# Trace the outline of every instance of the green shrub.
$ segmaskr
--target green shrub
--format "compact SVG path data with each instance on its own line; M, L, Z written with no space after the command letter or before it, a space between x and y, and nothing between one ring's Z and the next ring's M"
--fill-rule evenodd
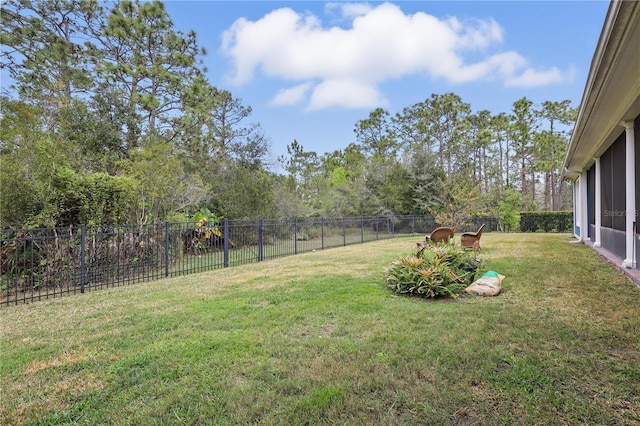
M522 203L522 198L520 194L512 189L507 189L504 200L500 202L500 219L504 226L504 230L507 232L516 231L521 219L521 217L518 208Z
M534 232L538 231L551 232L567 232L571 230L573 219L573 211L558 211L554 212L546 211L541 211L539 212L522 212L520 215L520 230L523 232Z
M388 287L397 293L428 298L445 297L456 297L470 284L474 281L478 268L478 261L468 252L461 250L459 246L443 243L431 247L427 247L414 255L403 257L391 263L385 270L385 281Z

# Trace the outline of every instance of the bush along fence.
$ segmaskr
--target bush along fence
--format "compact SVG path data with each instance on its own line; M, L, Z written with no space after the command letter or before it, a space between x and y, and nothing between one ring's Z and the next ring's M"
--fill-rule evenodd
M93 290L124 285L222 268L335 247L409 235L425 235L439 226L431 216L387 216L375 217L313 218L280 220L224 220L203 226L199 223L168 223L141 225L110 225L0 231L0 306L23 303ZM475 230L484 222L486 231L497 229L497 220L492 218L476 218L469 221L455 231Z
M573 228L573 211L541 211L537 212L524 212L520 213L520 232L534 232L538 231L549 232L570 232Z

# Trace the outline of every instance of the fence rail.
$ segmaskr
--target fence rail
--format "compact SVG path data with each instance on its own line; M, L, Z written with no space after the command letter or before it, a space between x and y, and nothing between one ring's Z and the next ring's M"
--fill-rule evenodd
M381 217L305 218L282 220L223 220L214 227L204 229L195 223L167 223L144 225L110 225L18 230L0 230L0 306L30 302L93 290L126 285L256 262L313 251L395 237L429 233L438 226L432 216L387 216ZM495 230L498 222L492 218L476 218L457 228L457 232L477 229L484 222L488 231Z

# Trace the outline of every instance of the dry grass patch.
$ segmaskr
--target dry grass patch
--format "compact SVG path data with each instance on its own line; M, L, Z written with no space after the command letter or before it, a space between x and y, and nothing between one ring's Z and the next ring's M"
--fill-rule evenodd
M60 356L54 359L45 361L41 361L35 362L28 366L26 371L30 374L33 374L41 370L53 367L67 366L83 362L86 360L86 355L72 354L65 353Z

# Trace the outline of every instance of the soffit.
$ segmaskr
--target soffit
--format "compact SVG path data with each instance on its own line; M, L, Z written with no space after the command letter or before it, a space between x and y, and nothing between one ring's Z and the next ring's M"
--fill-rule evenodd
M571 176L573 171L581 171L591 163L595 157L599 157L624 130L622 122L632 120L640 114L640 2L629 1L611 3L594 57L567 155L565 159L565 174Z

